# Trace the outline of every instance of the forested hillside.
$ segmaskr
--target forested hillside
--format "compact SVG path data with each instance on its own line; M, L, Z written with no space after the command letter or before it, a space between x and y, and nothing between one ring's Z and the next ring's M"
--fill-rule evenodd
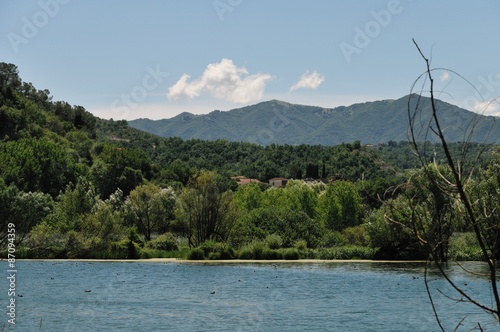
M143 258L155 256L202 258L353 258L421 258L423 253L418 241L401 225L387 223L386 216L394 212L386 202L407 208L410 200L421 198L425 208L425 191L415 192L414 179L419 179L420 189L432 185L424 181L418 160L407 143L390 141L386 144L366 146L358 140L334 146L257 144L222 140L206 141L196 139L164 138L131 128L127 122L98 119L81 107L52 99L48 90L37 90L31 83L23 82L15 65L0 63L0 198L0 240L3 249L8 240L7 225L15 225L17 254L21 257L44 258ZM468 145L464 168L471 167L476 153L483 150L482 169L471 178L470 188L475 190L485 183L496 187L493 169L500 163L498 153L492 153L493 147L474 143ZM284 188L271 188L266 184L273 177L283 177L289 180ZM448 238L468 231L457 217ZM444 157L439 144L433 144L436 154L427 162L439 164ZM256 182L240 187L231 177L251 177ZM463 145L457 143L451 147L456 155L464 154ZM451 243L449 256L458 257ZM455 241L467 241L460 235ZM474 243L467 243L467 247L474 248Z
M157 120L139 119L130 122L130 126L165 137L180 137L184 139L193 138L207 140L225 139L229 141L257 143L261 145L278 144L307 144L331 146L358 140L363 144L375 144L407 140L408 119L408 96L394 100L385 100L328 108L291 104L283 101L273 100L227 111L216 111L203 115L195 115L188 113L183 113L170 119ZM448 141L455 142L469 140L480 143L500 143L500 127L495 122L495 117L480 115L436 99L436 103L440 109L440 118ZM429 98L421 97L418 102L423 111L419 123L429 123L431 103ZM475 121L474 133L470 133L463 128ZM420 140L427 140L423 131Z

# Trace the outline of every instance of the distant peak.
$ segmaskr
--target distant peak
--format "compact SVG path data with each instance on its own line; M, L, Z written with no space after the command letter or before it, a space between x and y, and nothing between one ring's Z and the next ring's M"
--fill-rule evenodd
M292 105L288 102L287 102L275 99L273 99L268 102L274 103L288 105Z

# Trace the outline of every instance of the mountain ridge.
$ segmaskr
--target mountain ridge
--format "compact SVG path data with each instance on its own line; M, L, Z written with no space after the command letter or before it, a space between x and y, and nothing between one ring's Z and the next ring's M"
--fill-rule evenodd
M207 114L198 115L184 112L172 118L159 120L141 119L129 121L131 127L165 137L179 137L183 139L192 139L212 140L223 139L230 141L244 141L264 145L273 144L306 144L335 145L358 140L365 144L374 144L391 141L407 140L408 118L407 108L409 95L398 99L389 99L328 108L318 106L300 105L274 99L247 106L226 111L215 110ZM439 116L447 138L451 141L463 141L467 139L467 124L475 122L475 130L471 133L471 140L477 142L500 143L500 129L495 123L496 117L477 114L440 100L436 100ZM430 117L430 99L422 96L418 103L421 108L420 123L426 123ZM421 140L430 139L422 135Z

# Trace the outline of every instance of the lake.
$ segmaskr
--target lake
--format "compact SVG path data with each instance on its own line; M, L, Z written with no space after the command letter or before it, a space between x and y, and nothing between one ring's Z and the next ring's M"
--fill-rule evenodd
M42 331L320 331L439 331L426 291L423 277L424 263L341 262L315 263L224 264L129 262L17 261L16 281L16 303L16 323L5 331L38 331L42 318ZM436 306L446 330L452 331L461 319L465 317L461 331L466 331L479 321L485 330L498 330L498 325L487 315L468 304L455 302L437 291L441 291L450 296L457 297L446 283L434 272L429 277ZM449 270L459 285L475 294L488 304L493 302L487 279L468 275L456 265L450 264ZM5 308L9 304L7 294L9 286L7 278L2 278L1 300ZM466 267L476 271L484 270L485 264L469 262ZM9 317L4 315L4 324Z

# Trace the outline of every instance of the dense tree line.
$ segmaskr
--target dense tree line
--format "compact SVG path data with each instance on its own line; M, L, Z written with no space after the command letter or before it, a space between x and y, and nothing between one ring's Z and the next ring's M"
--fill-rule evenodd
M19 254L28 257L78 257L133 258L161 255L189 255L181 250L192 250L192 257L229 258L294 258L301 257L334 258L343 257L422 258L422 246L409 232L415 211L419 211L427 235L435 237L442 247L442 259L448 258L453 250L453 235L472 231L460 223L460 218L449 214L450 199L439 194L415 164L407 144L394 142L374 147L361 145L359 141L336 146L282 145L261 146L243 142L184 140L177 138L161 138L130 128L125 121L102 120L94 117L82 107L52 101L48 90L37 90L29 83L22 82L14 65L2 63L0 67L0 208L1 224L0 241L5 241L8 222L16 225ZM495 152L492 159L484 159L484 176L471 179L470 192L491 192L499 188L493 175L500 162ZM284 188L270 188L266 182L275 176L291 179ZM239 187L230 177L239 175L263 181ZM430 162L441 163L440 145L434 145L437 152ZM436 218L444 218L440 224L447 227L433 228ZM489 147L471 144L469 149L484 149ZM429 210L443 211L438 215L427 215ZM399 222L388 223L387 216ZM319 180L307 183L300 179Z

